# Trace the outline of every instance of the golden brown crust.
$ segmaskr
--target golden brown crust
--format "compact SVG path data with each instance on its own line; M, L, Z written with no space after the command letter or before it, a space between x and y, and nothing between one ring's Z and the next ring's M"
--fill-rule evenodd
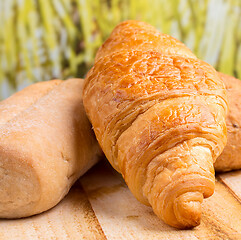
M0 127L0 176L2 180L0 182L0 217L11 218L25 217L42 212L56 205L66 194L71 186L79 176L86 172L97 160L97 155L99 152L99 148L84 110L82 102L82 95L83 79L70 79L57 85L50 91L6 123ZM30 92L28 97L31 98Z
M86 111L91 121L98 140L108 159L115 169L121 172L130 189L138 200L153 207L154 212L167 223L178 228L186 228L198 225L200 221L201 211L200 205L204 197L210 196L214 190L214 177L213 162L221 153L226 143L226 131L225 118L227 110L227 102L225 86L214 69L208 64L196 58L187 47L171 37L160 33L148 24L135 21L127 21L117 26L110 36L97 53L95 65L88 74L86 79L83 98Z
M148 50L150 51L161 52L166 55L177 55L192 58L196 58L196 56L182 43L176 39L166 34L161 33L157 31L154 27L146 23L140 21L130 20L121 23L115 28L109 37L100 48L97 53L95 60L97 61L100 57L104 57L110 53L118 52L122 50L127 51L127 50L131 51L132 49L137 50L144 51Z
M229 103L229 111L226 122L227 126L227 135L228 139L227 144L222 153L217 159L214 165L216 171L226 171L233 170L241 168L241 110L241 106L240 102L241 96L241 82L240 80L222 73L218 73L224 82L226 86Z

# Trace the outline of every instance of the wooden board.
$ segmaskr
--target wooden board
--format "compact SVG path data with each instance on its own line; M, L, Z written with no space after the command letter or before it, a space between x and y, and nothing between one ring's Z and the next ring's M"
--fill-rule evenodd
M73 187L69 193L57 206L50 210L41 214L32 217L15 220L0 220L0 239L17 239L15 240L22 239L30 240L39 239L106 239L84 191L83 190L79 182L77 182Z
M0 239L89 239L106 239L110 240L121 239L205 239L241 239L241 171L233 172L217 175L215 195L205 200L204 199L202 220L201 225L191 230L177 230L168 226L156 217L151 208L143 205L136 200L127 187L121 176L110 167L108 163L101 162L81 178L74 186L64 200L54 208L42 214L28 218L16 220L0 220Z

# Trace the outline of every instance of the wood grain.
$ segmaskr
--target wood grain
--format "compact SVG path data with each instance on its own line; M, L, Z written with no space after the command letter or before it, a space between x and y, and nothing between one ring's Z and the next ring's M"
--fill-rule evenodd
M218 177L229 189L232 193L239 201L241 204L241 170L237 171L234 171L221 174L218 175Z
M81 178L81 182L88 196L90 202L104 232L107 238L112 240L119 239L241 239L241 205L221 182L216 181L216 190L213 196L203 202L203 213L201 225L192 230L177 230L166 225L154 215L151 208L143 205L136 200L127 187L121 176L109 167L99 165L91 170L88 175Z
M9 239L24 239L28 240L41 239L100 239L114 240L129 239L201 239L206 240L241 239L241 171L227 173L217 175L216 188L214 195L203 202L203 213L201 225L191 230L178 230L168 226L155 216L151 208L139 203L128 189L121 176L114 170L110 166L107 162L102 162L92 169L77 182L66 197L54 208L42 214L28 218L16 220L0 220L0 240Z
M12 239L16 240L21 239L29 240L40 239L96 239L106 239L96 217L86 196L80 184L76 183L68 195L54 208L44 213L32 217L15 220L0 220L0 239Z

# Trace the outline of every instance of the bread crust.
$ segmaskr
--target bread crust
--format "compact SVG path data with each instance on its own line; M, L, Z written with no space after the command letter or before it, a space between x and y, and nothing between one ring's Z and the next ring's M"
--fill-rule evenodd
M56 205L67 193L73 183L93 165L97 162L100 150L84 110L82 100L82 95L83 79L71 79L59 82L49 91L38 98L37 101L27 101L32 103L26 108L21 110L18 114L1 126L0 131L0 173L1 177L0 186L0 217L5 218L15 218L24 217L43 212ZM20 98L25 96L26 92Z
M51 90L62 82L62 80L56 80L58 79L54 80L42 82L41 82L33 84L14 94L8 98L0 102L0 127L3 123L4 124L15 117L21 112L28 108L42 97L50 92Z
M227 126L227 144L224 149L221 155L217 159L214 165L216 171L220 171L224 172L225 171L236 170L241 168L241 154L240 156L241 150L241 106L240 102L241 96L241 81L231 76L219 72L220 77L224 81L227 91L228 98L229 102L229 111L226 122Z

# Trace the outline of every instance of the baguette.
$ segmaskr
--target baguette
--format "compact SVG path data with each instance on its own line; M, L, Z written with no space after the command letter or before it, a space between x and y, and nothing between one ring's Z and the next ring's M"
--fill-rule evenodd
M14 107L14 111L5 114L4 121L1 118L0 138L0 218L18 218L25 217L40 213L49 209L56 205L68 192L72 184L93 165L97 162L100 153L100 149L96 141L82 104L82 94L83 79L71 79L66 81L58 81L34 85L20 92L1 103L1 112L5 112L10 106Z

